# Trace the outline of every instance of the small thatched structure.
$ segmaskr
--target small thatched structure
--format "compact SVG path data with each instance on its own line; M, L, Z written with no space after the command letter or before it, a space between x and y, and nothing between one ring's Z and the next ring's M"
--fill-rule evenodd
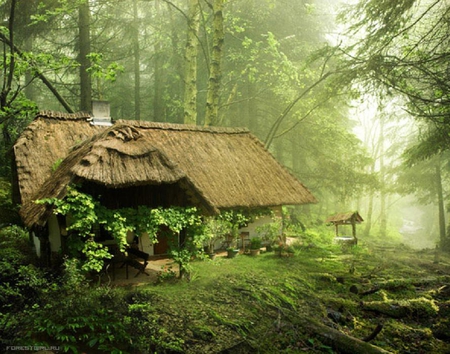
M198 206L208 214L215 214L221 209L240 207L248 208L311 203L316 201L310 192L299 181L277 162L258 140L245 129L213 128L161 123L130 121L119 121L110 127L95 126L88 122L89 116L83 115L51 114L47 112L39 115L16 143L14 147L16 173L16 199L22 201L21 216L27 226L44 225L51 212L46 206L34 203L38 199L55 197L64 198L69 183L81 183L86 191L103 196L102 202L111 208L144 204L154 206ZM59 159L63 160L53 173L52 168Z
M329 224L333 224L335 227L336 237L339 238L339 230L338 232L339 225L352 225L352 235L356 245L357 241L356 232L356 224L360 224L364 221L358 212L359 211L354 211L356 212L352 212L342 213L336 214L327 218L325 222Z

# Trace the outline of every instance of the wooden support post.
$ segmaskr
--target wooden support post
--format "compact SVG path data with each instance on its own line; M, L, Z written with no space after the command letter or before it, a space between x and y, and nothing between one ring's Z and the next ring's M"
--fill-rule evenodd
M356 229L356 224L354 220L352 220L352 234L355 242L355 246L357 244Z

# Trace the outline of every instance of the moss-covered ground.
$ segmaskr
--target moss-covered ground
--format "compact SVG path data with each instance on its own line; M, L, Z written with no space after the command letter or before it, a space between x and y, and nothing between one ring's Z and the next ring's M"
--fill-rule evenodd
M294 353L303 351L321 353L350 352L332 341L323 340L323 335L315 324L323 324L349 336L360 339L368 337L379 324L383 329L369 343L392 353L450 353L450 256L441 253L437 264L434 250L416 251L401 245L377 245L361 244L356 247L342 251L338 246L326 249L313 247L297 248L294 256L280 257L273 253L265 253L255 257L240 255L233 259L221 257L211 261L194 261L190 282L168 279L157 285L148 285L129 289L130 296L152 304L149 316L157 322L160 330L158 340L164 341L165 352L209 353Z

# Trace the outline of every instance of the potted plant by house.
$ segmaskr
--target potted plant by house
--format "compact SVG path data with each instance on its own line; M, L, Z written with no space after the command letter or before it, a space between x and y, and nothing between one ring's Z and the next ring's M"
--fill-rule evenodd
M206 227L205 232L207 246L206 247L206 252L210 259L214 259L216 254L215 253L215 247L216 243L224 238L229 229L229 225L226 221L216 218L211 217L206 223Z
M253 237L250 241L250 254L253 256L255 256L259 254L260 253L260 249L262 245L262 241L261 238L257 237Z
M239 251L240 250L235 247L229 247L225 250L227 250L227 258L234 258L238 255Z
M227 231L227 240L229 241L229 245L227 249L227 254L228 258L234 258L239 252L238 243L239 231L242 221L240 219L244 217L238 212L234 211L227 211L220 216L228 228Z
M257 227L256 231L261 239L266 248L266 251L271 252L276 244L277 242L281 241L281 221L273 219L273 221Z

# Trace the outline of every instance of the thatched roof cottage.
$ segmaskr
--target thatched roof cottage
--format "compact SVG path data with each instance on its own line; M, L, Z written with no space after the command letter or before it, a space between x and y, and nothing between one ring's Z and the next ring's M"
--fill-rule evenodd
M64 198L68 184L81 182L86 191L95 191L103 196L102 203L111 208L132 207L139 205L158 206L197 206L206 214L216 214L224 209L241 207L248 208L315 203L315 198L302 183L277 162L258 139L245 129L218 128L136 121L120 120L110 126L92 124L91 117L84 113L70 114L46 111L39 114L19 138L14 146L14 199L22 205L20 213L25 225L30 228L42 227L59 228L52 219L51 208L33 201L45 198Z

